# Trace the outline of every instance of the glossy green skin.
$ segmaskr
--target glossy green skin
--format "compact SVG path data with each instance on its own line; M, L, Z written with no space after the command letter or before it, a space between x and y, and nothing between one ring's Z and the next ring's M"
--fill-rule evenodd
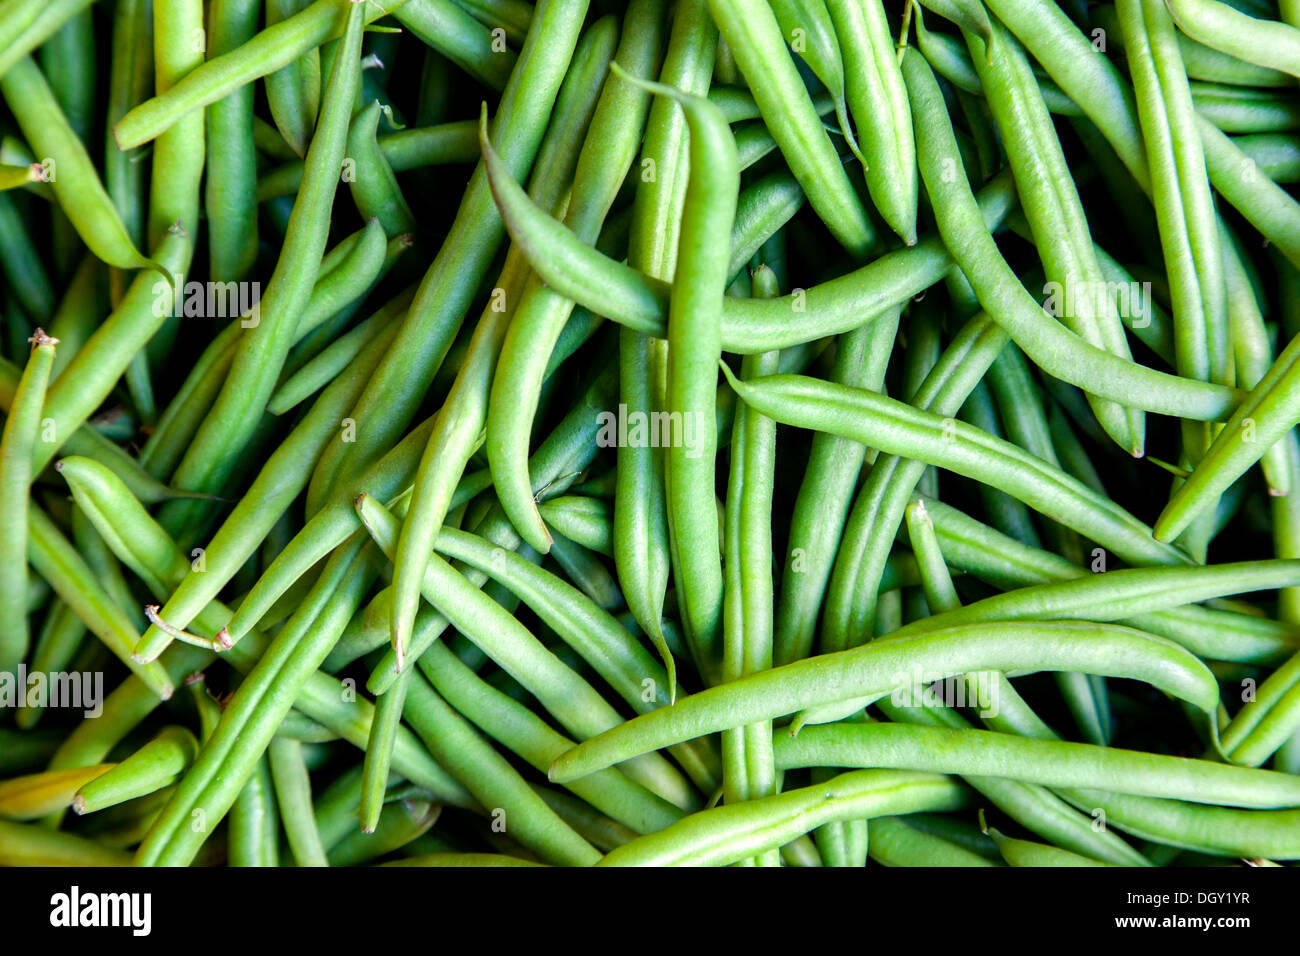
M306 159L304 177L274 273L259 303L257 323L242 339L221 390L176 470L173 481L179 488L218 493L228 480L238 453L252 437L295 336L299 313L309 300L328 237L328 223L344 151L349 117L357 86L362 33L362 5L353 5L339 52L325 90L320 121Z
M803 728L796 737L777 733L774 743L777 766L783 770L804 766L873 767L1001 777L1052 787L1083 787L1208 804L1268 809L1296 806L1300 799L1300 783L1289 775L1210 762L1072 742L1038 740L981 730L957 730L884 723L863 724L826 724Z
M150 248L154 248L176 222L191 235L198 235L201 200L201 186L205 165L205 122L202 114L194 113L180 119L155 140L151 154L152 165L147 216L147 235ZM201 0L177 0L169 3L157 3L154 8L154 43L155 89L165 91L204 62L203 51L195 48L192 38L204 29L204 7Z
M134 108L114 128L113 132L120 149L130 149L154 139L185 115L224 98L236 90L289 64L343 32L352 6L351 0L317 0L304 10L264 30L234 50L211 59L195 69L176 85ZM381 8L366 3L362 15L366 23L393 12L405 1L393 0Z
M543 554L549 550L550 539L536 507L526 466L530 435L549 358L575 304L545 287L532 286L514 315L504 337L491 386L486 422L488 459L501 503L527 543ZM573 188L564 219L582 240L593 243L635 157L649 109L650 96L635 85L611 76L604 84L576 164ZM628 10L614 63L640 77L653 75L661 44L665 6L661 0L633 4Z
M451 345L471 299L489 267L505 232L494 214L482 162L471 178L444 244L423 279L393 345L349 415L358 423L356 442L332 442L321 457L308 490L308 511L314 512L343 485L349 484L389 448L410 422ZM538 6L528 39L498 105L490 136L515 176L522 177L535 158L556 97L578 39L588 4L569 0L546 0Z
M33 476L32 459L40 430L43 406L55 354L55 343L38 330L28 362L19 381L0 435L0 671L15 673L28 654L30 640L27 618L26 598L28 591L27 552L28 499Z
M441 558L431 554L422 589L422 595L538 699L569 732L583 740L619 724L618 714L593 687L540 644L521 624L474 587ZM699 806L699 798L681 773L658 756L629 763L624 769L635 780L686 810ZM356 503L367 530L389 555L396 540L396 519L373 498L363 494Z
M987 45L971 33L966 38L985 96L1015 174L1021 205L1035 235L1045 237L1037 246L1047 279L1066 290L1082 289L1084 294L1072 297L1077 307L1065 310L1059 321L1089 343L1130 362L1132 358L1117 310L1108 313L1100 307L1091 291L1104 281L1082 205L1063 152L1025 52L1011 34L999 25ZM1112 402L1094 399L1089 401L1103 428L1128 452L1140 458L1144 444L1144 419L1140 412Z
M386 235L394 236L414 231L416 226L414 217L400 190L392 169L379 147L377 139L378 126L381 114L381 103L373 101L353 119L347 141L347 156L356 161L356 175L350 184L351 193L359 211L365 219L377 218Z
M93 812L153 793L175 783L192 760L198 748L198 742L188 729L175 726L166 728L153 739L105 773L80 787L72 802L72 809L79 814Z
M958 154L952 129L935 78L919 53L911 49L904 57L904 71L912 100L916 138L923 181L938 215L939 230L978 294L981 303L1040 368L1091 393L1125 404L1196 420L1213 420L1225 417L1237 399L1237 393L1229 388L1173 376L1130 363L1092 346L1047 317L1011 271L984 225L963 171L949 168L949 158Z
M101 586L86 562L55 524L35 503L28 503L28 522L27 558L38 573L98 638L142 680L158 698L166 700L172 695L174 684L158 663L143 664L133 659L132 650L139 637L134 623Z
M940 280L953 263L938 239L929 236L912 247L886 254L858 270L800 292L770 300L727 297L722 310L722 347L726 351L744 355L792 346L864 326ZM535 206L502 165L485 156L494 195L513 239L524 251L534 269L552 287L598 313L646 335L665 338L670 286L600 254ZM1013 196L1009 174L993 179L980 193L981 222L993 229L1009 211Z
M804 376L776 375L745 384L728 376L742 400L784 423L836 433L881 450L956 471L1001 490L1098 542L1132 563L1172 565L1192 563L1182 551L1154 540L1148 527L1071 476L1014 445L967 425L869 392L826 383Z
M1250 63L1300 77L1300 31L1292 24L1259 20L1216 0L1167 0L1168 10L1180 28L1190 37L1208 46Z
M271 741L268 751L269 764L281 821L284 827L295 864L301 867L328 865L312 807L310 781L301 743L278 736Z
M529 280L522 257L512 248L499 281L504 303L493 296L476 328L416 472L409 509L398 540L395 563L391 636L399 667L409 647L410 634L419 602L419 592L432 540L445 517L469 457L478 446L488 418L491 380L509 327L534 309L567 311L567 304ZM590 127L604 77L615 46L617 23L611 16L597 21L580 39L572 67L558 95L555 116L540 149L533 176L533 193L545 206L555 206L580 157L575 145ZM480 126L481 149L488 153L486 110ZM525 466L522 476L525 496L531 504L532 493ZM519 461L527 461L526 442ZM573 203L580 206L584 200L580 193Z
M257 175L253 128L254 87L249 84L234 91L205 110L206 159L204 205L209 235L209 270L213 281L240 281L251 271L257 256ZM218 0L208 6L209 51L216 57L237 49L255 35L262 4L254 0ZM121 117L111 115L109 123L114 123Z
M967 625L816 657L761 672L678 701L673 708L641 716L582 744L558 760L551 770L552 780L570 779L637 754L715 731L846 699L889 696L897 676L918 667L927 675L948 675L978 670L1066 670L1147 680L1184 699L1208 715L1218 704L1216 681L1202 662L1170 642L1114 625L1059 622Z
M573 746L573 742L549 727L542 718L479 678L442 643L437 643L420 659L419 670L451 706L490 737L543 773L558 755ZM654 832L682 818L683 811L631 781L618 768L610 768L568 785L571 791L594 808L637 833Z
M600 859L599 852L561 820L528 785L513 767L432 689L421 674L412 679L412 693L419 707L410 719L428 746L475 795L481 805L493 812L502 813L509 832L548 861L573 865L591 865Z
M740 69L748 81L768 127L810 201L837 239L856 258L863 259L878 241L860 200L854 191L791 60L775 16L767 4L751 0L710 0L709 8Z
M80 139L68 123L41 71L31 58L18 61L0 77L0 90L23 131L24 137L41 160L52 159L55 163L56 176L50 184L61 207L90 249L103 261L123 269L139 269L153 265L135 246L102 184L95 168Z
M938 775L883 771L858 771L840 775L822 784L739 804L720 806L691 815L684 820L657 833L642 837L608 853L598 864L604 866L718 866L736 862L758 852L775 848L819 825L839 820L961 808L967 801L961 786Z
M34 454L33 468L39 472L49 463L67 438L90 417L107 397L132 360L165 321L169 308L157 308L159 296L170 299L169 283L153 271L143 271L137 274L119 305L77 352L72 360L48 390L43 417L53 420L54 441L39 443ZM191 256L193 238L183 231L171 231L156 250L157 261L171 277L180 272Z

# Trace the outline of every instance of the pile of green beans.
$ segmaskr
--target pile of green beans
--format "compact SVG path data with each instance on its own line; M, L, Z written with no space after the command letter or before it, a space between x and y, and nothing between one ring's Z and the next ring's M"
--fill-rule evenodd
M471 866L1168 866L1300 862L1300 18L1296 4L1208 0L386 0L0 0L0 866Z

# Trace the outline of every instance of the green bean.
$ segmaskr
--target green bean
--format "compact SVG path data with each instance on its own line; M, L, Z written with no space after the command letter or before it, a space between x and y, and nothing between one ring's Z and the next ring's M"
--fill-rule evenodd
M545 372L543 362L549 357L572 308L572 303L547 290L532 287L513 318L503 341L489 400L486 447L500 501L526 541L544 554L549 549L550 538L538 514L526 468L528 436ZM583 240L594 240L631 162L648 113L650 98L634 84L612 80L605 85L578 161L572 199L564 220ZM656 2L631 6L616 59L638 76L652 75L662 34L663 4Z
M499 580L524 601L612 686L622 699L637 712L646 712L672 703L673 698L666 674L610 615L571 586L509 551L495 548L477 536L444 528L435 543L439 551ZM690 747L673 751L675 756L703 791L716 788L716 760L707 748Z
M278 736L271 741L268 751L269 766L282 821L295 863L301 867L328 865L312 808L310 779L300 743Z
M0 671L14 672L27 655L30 642L25 601L28 580L27 563L27 520L28 498L33 476L31 463L40 428L44 402L57 342L37 327L31 339L31 354L15 392L0 440L0 596Z
M1249 157L1204 118L1198 118L1198 125L1207 167L1212 170L1216 189L1257 229L1293 263L1300 263L1300 245L1294 237L1300 225L1300 207L1290 195L1266 175L1260 176Z
M394 173L433 165L453 164L478 160L477 121L466 120L397 131L379 135L377 140L380 153ZM297 192L302 178L302 161L296 159L260 176L257 183L257 201L261 203Z
M859 771L840 775L824 783L744 803L721 806L696 813L660 832L639 838L608 853L597 865L608 866L726 865L783 844L817 826L837 820L896 815L922 811L959 809L966 801L961 786L937 775L881 771Z
M1024 546L985 527L940 502L926 499L927 511L934 524L948 562L1005 588L1087 577L1087 571L1058 556ZM1171 610L1142 613L1121 622L1178 641L1198 656L1211 659L1276 663L1286 658L1295 641L1290 627L1258 618L1188 605Z
M192 760L199 744L189 729L175 726L165 728L151 741L104 773L81 785L70 803L77 815L94 812L158 791L175 783Z
M676 663L665 638L662 619L671 565L663 455L649 442L616 442L614 565L630 611L655 648L666 669L670 702L676 695ZM660 279L671 278L676 268L682 210L688 180L686 115L670 97L652 97L643 140L641 174L633 206L628 246L628 264ZM659 82L697 96L709 93L715 54L720 42L705 0L688 0L677 5ZM646 420L662 406L666 346L630 329L619 329L619 404Z
M1231 389L1188 379L1177 378L1128 362L1094 347L1058 325L1048 322L1005 262L982 223L963 173L950 171L943 157L956 155L956 146L936 82L919 53L910 50L904 57L904 68L912 98L922 175L938 215L940 230L951 247L960 251L958 261L976 289L982 303L1040 368L1060 379L1085 388L1093 394L1125 404L1203 421L1225 416L1236 395Z
M551 499L539 505L539 511L546 522L568 538L583 546L611 558L614 552L613 539L614 510L609 503L594 497L575 495L567 495Z
M778 733L773 739L777 767L786 770L802 766L868 767L1003 777L1053 787L1082 787L1216 805L1265 808L1294 806L1300 791L1288 775L1183 758L1056 740L1039 740L982 730L960 730L889 723L845 724L805 726L796 737Z
M939 240L930 236L912 247L884 255L861 269L817 286L772 300L725 298L722 342L724 351L749 354L797 345L864 325L937 282L953 264ZM669 291L665 282L643 275L594 251L528 201L523 191L491 157L485 157L495 196L513 240L523 248L533 268L547 284L595 312L646 335L664 338ZM1005 217L1013 197L1009 176L998 176L981 191L981 209L991 229ZM792 324L790 314L808 313Z
M254 772L240 792L231 809L228 838L228 864L236 867L277 866L279 862L279 824L269 763L264 756L257 760Z
M1173 24L1163 6L1143 0L1120 0L1117 8L1128 46L1140 121L1148 149L1152 191L1173 299L1176 368L1181 375L1231 384L1221 252L1205 170L1206 161L1195 128L1190 93L1177 49Z
M44 4L16 4L19 8L5 26L5 35L10 38L5 47L0 50L0 77L10 72L22 59L42 45L69 21L87 7L92 0L52 0Z
M67 669L81 647L87 630L84 624L64 601L56 599L34 644L29 667L31 673L54 674ZM30 731L39 721L44 711L43 703L38 701L34 703L19 700L20 708L15 715L15 724L20 730ZM20 750L21 740L13 743L14 748Z
M1114 625L1056 622L1052 623L1007 623L959 626L880 644L873 644L784 665L680 700L674 707L641 716L585 742L558 759L551 769L551 779L560 783L637 754L706 733L841 700L888 696L900 675L916 670L937 677L977 670L1063 670L1133 678L1150 682L1208 714L1217 706L1217 686L1205 665L1174 643Z
M142 680L157 697L167 700L173 692L173 684L159 664L139 664L132 658L132 649L139 637L134 625L97 582L89 567L56 526L34 502L28 505L28 531L27 556L33 567L55 590L92 632Z
M382 103L373 101L353 119L347 138L346 156L356 164L354 176L350 183L351 193L363 218L377 218L388 236L415 231L414 217L401 192L392 169L379 148L376 138Z
M869 638L875 615L875 598L885 567L891 542L913 488L924 472L924 463L891 457L876 459L846 520L844 535L827 584L822 644L827 650L839 650ZM919 406L943 414L955 413L1007 342L1007 334L981 313L967 323L954 339L912 400Z
M322 456L308 490L308 511L315 511L331 492L362 473L410 422L458 330L471 297L488 268L504 231L493 211L483 163L478 164L444 244L420 284L410 311L382 362L349 416L361 425L354 442L330 444ZM518 64L505 88L491 134L514 175L522 175L534 158L577 39L588 4L546 0L539 6Z
M1013 445L961 423L862 390L827 384L799 376L773 376L743 384L724 370L741 399L781 422L833 432L893 454L905 454L919 461L950 468L1004 491L1135 563L1176 564L1191 562L1182 552L1153 540L1149 528L1074 478Z
M337 185L351 107L357 83L362 29L362 4L351 5L345 36L325 91L318 133L312 138L304 178L277 265L265 293L257 307L256 323L241 341L222 389L177 469L173 483L188 490L218 491L232 469L237 452L247 444L271 395L294 336L300 309L308 302L326 241L326 224Z
M1023 209L1034 234L1045 238L1037 246L1049 284L1043 288L1065 291L1065 303L1050 309L1066 327L1090 344L1129 362L1131 358L1118 311L1110 308L1109 293L1089 233L1089 227L1045 105L1022 48L1000 24L993 31L994 41L986 47L974 34L966 38L1016 178ZM1093 398L1089 400L1104 430L1135 458L1143 453L1144 416L1115 402Z
M1168 10L1181 30L1193 39L1241 60L1300 77L1300 30L1286 23L1259 20L1214 0L1167 0Z
M615 710L581 677L569 669L498 605L487 598L437 555L430 555L421 594L539 700L569 732L585 739L620 723ZM632 761L623 768L633 779L687 810L697 805L696 795L684 778L660 757L650 761ZM396 518L368 494L358 497L357 507L368 530L386 553L391 553L396 537Z
M397 330L397 323L410 305L411 293L407 292L387 303L368 318L339 338L282 382L267 405L267 411L278 416L286 413L343 373L359 355L370 347L372 342L390 343ZM377 345L381 350L385 345Z
M717 361L721 354L720 320L729 238L735 216L739 174L734 144L721 113L706 100L643 81L633 81L649 91L675 99L684 110L691 133L689 143L690 168L681 223L681 254L669 302L665 399L669 419L681 421L682 435L669 444L666 468L668 524L674 571L680 574L683 622L693 653L705 671L715 666L720 636L723 582L717 535L709 531L718 522L713 501L716 432L706 424L714 419Z
M321 59L319 50L312 49L285 66L265 77L265 88L272 119L284 140L297 155L305 156L313 133L321 98ZM266 24L269 28L301 11L304 5L296 0L269 0L266 4Z
M408 0L390 12L414 35L491 89L498 91L504 88L516 62L514 51L497 49L496 41L489 32L451 0Z
M559 819L499 754L433 690L420 674L411 680L411 690L419 709L412 722L433 753L446 763L507 832L516 835L522 843L548 860L573 865L590 865L600 858L599 852Z
M199 66L174 86L131 110L113 129L120 149L131 149L155 138L188 113L222 99L235 90L288 64L343 32L351 7L342 0L317 0L310 6L285 20L263 30L246 43ZM368 4L362 15L366 23L392 12L406 0L392 0L381 9Z
M1065 794L1072 804L1105 814L1106 826L1121 829L1140 838L1154 840L1162 844L1223 856L1290 860L1300 858L1300 843L1296 839L1296 826L1300 816L1295 810L1246 810L1224 807L1211 807L1182 802L1083 790Z
M340 419L380 360L385 342L371 342L347 371L330 384L269 459L243 497L202 551L203 562L196 564L184 580L179 583L162 609L163 618L183 628L210 602L256 549L264 536L306 485L312 464L320 450L339 427ZM165 635L153 628L145 634L138 652L148 657L166 646ZM229 623L231 639L237 642L257 620L245 624L239 615ZM331 547L342 542L341 536Z
M1292 183L1300 180L1300 142L1294 134L1276 133L1259 133L1231 137L1229 141L1240 153L1240 158L1235 151L1231 155L1239 161L1243 158L1254 164L1254 168L1265 177L1275 183ZM1217 162L1216 144L1209 141L1213 138L1202 133L1208 164Z
M39 68L29 59L22 59L0 78L0 90L23 131L24 135L47 169L44 179L49 182L60 205L87 246L102 260L123 269L138 269L153 265L134 245L107 194L81 141L68 124Z
M77 352L49 389L43 414L52 440L40 443L35 450L33 468L38 472L48 464L60 447L91 415L107 396L134 356L159 328L170 311L170 289L167 283L145 272L137 275L118 307ZM172 230L155 251L158 261L172 275L178 274L188 261L192 247L191 237L182 230Z
M0 190L16 189L28 183L40 181L42 172L39 164L32 164L24 166L6 165L0 166Z
M254 90L251 85L237 89L205 111L206 167L204 206L209 232L209 272L212 280L218 282L241 281L251 272L257 256L257 177L253 121ZM256 34L260 4L254 0L219 0L209 6L208 17L209 50L213 57L225 54L248 42ZM120 119L122 114L109 116L110 127Z
M530 281L522 256L512 247L502 274L500 300L494 295L479 324L417 468L409 512L403 524L394 560L394 600L391 621L392 642L399 672L409 645L410 629L418 607L420 587L433 538L447 513L454 490L488 420L493 373L515 320L528 327L540 317L543 324L557 312L568 312L567 303ZM558 95L555 118L538 154L532 189L545 206L558 203L561 187L581 159L574 145L593 121L606 69L615 48L617 24L613 18L601 18L585 33L575 52L575 62ZM512 517L518 510L510 493L515 485L501 481L500 496ZM512 473L522 478L524 496L533 509L526 467ZM481 150L488 153L486 107L480 123ZM599 221L611 196L596 200L591 214ZM571 204L583 209L589 198L579 192ZM526 464L526 450L520 450L520 464ZM550 542L543 541L538 549L544 551ZM497 464L490 452L489 463Z
M543 772L558 755L571 747L572 742L549 728L541 718L480 679L443 644L435 644L419 661L420 671L446 701L467 719L478 725L486 734L520 756L536 769ZM610 769L572 783L569 789L594 807L637 833L653 832L681 818L684 814L678 808L631 782L618 770Z
M997 865L985 857L957 844L909 825L906 817L880 817L869 821L871 859L885 866L953 866L984 867Z
M825 0L775 0L770 5L787 45L804 60L810 70L825 87L833 102L839 127L852 153L859 155L845 99L845 69L841 53L841 44L836 35L836 28ZM724 49L734 65L734 54L724 40L719 45L719 55ZM726 82L737 82L739 78L732 78Z
M727 682L772 666L773 609L772 604L771 523L776 423L744 407L736 413L731 451L732 459L725 511L726 579L722 665L722 679ZM722 737L724 799L731 804L776 793L776 776L772 762L770 721L725 730ZM775 352L744 359L742 374L751 377L776 369L778 356ZM779 855L772 851L753 858L753 865L779 866ZM769 270L761 266L754 278L771 286L774 278Z
M57 378L76 352L84 345L101 321L107 302L103 280L104 271L98 260L87 252L74 274L49 326L49 334L59 340L62 347L58 350L50 374L52 380Z
M845 64L846 89L850 108L857 123L866 180L873 203L888 224L908 246L915 245L918 189L910 109L896 51L880 0L830 0L827 4L837 34Z
M105 763L95 765L41 772L0 781L0 819L22 821L42 818L53 811L66 808L79 788L112 769L116 764Z
M204 169L204 118L202 114L194 114L181 119L157 138L153 147L147 230L150 247L155 247L173 224L177 223L192 235L197 235L200 204L200 185ZM203 62L203 52L193 43L193 37L204 30L203 5L197 0L156 4L154 8L154 57L156 90L163 93Z
M374 834L353 831L332 848L327 858L330 866L351 866L363 864L386 855L420 839L439 819L441 808L417 793L388 805Z
M354 606L350 606L356 588L369 585L368 578L346 574L362 544L360 539L335 553L315 585L236 692L211 740L204 747L139 852L139 861L145 865L167 865L169 861L191 859L206 835L181 825L191 807L201 807L214 823L228 810L256 768L265 747L301 689L338 634ZM237 739L242 743L239 749L232 747Z
M457 0L458 4L481 22L493 28L504 30L508 39L513 43L520 44L526 36L533 14L533 4L527 0Z
M985 831L994 839L1003 858L1010 866L1055 867L1091 867L1116 865L1098 861L1054 846L1008 837L994 828L990 828Z
M785 172L777 171L762 178L743 190L738 197L728 270L728 277L737 276L765 242L788 222L803 205L805 198L797 181Z
M770 8L753 0L710 0L709 6L721 34L733 52L742 73L750 78L762 76L764 80L751 88L770 131L812 205L834 236L856 258L863 259L878 241L862 206L854 191L791 60L787 54L779 25Z
M47 867L70 866L94 866L121 867L130 865L130 856L121 850L107 846L100 842L71 833L54 831L38 824L21 824L0 820L0 864L7 866L36 866Z
M1300 339L1295 339L1287 346L1227 422L1189 477L1177 490L1155 524L1157 539L1170 540L1185 528L1223 493L1225 489L1259 459L1300 420L1300 410L1294 409L1296 389L1294 384L1296 356L1300 354Z

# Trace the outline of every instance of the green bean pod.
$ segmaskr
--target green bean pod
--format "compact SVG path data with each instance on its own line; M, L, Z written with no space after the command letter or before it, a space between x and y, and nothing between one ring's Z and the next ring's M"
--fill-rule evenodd
M392 169L379 147L376 137L383 104L374 100L353 119L348 136L345 156L355 163L354 177L350 183L351 193L359 211L365 219L377 218L387 235L394 236L415 231L414 217L401 192Z
M209 272L213 282L241 281L253 269L257 255L257 175L253 125L254 88L250 85L236 90L205 111L206 167L204 206L209 232ZM220 0L209 5L208 16L209 53L218 56L237 49L255 35L261 6L256 0ZM116 115L109 118L110 127L121 117Z
M745 384L723 369L741 399L781 422L832 432L892 454L905 454L918 461L949 468L1004 491L1134 563L1174 565L1191 563L1183 552L1152 539L1150 529L1117 506L1071 476L1023 450L972 427L863 390L829 384L801 376L772 376Z
M681 699L674 707L641 716L585 742L555 761L550 776L556 782L574 778L631 756L718 730L846 699L889 696L902 676L917 670L935 678L978 670L1064 670L1132 678L1150 682L1209 715L1217 707L1218 691L1212 674L1200 661L1171 642L1114 625L1056 622L958 626L898 641L871 644L778 667Z
M198 235L201 186L205 165L205 124L203 115L196 113L183 118L158 137L152 149L147 234L150 247L155 247L175 222L192 235ZM202 44L195 40L204 35L204 10L201 0L174 0L153 5L155 90L164 92L204 62Z
M350 9L346 33L325 92L318 134L312 138L304 178L275 271L256 311L255 324L241 341L222 389L178 467L173 483L189 490L218 492L230 473L239 450L246 445L258 425L295 334L300 309L308 302L327 239L326 225L338 181L350 113L358 80L362 27L362 5L354 4Z
M802 766L830 766L896 769L1002 777L1058 788L1081 787L1210 804L1263 809L1295 806L1300 796L1300 784L1288 775L1197 760L1056 740L1039 740L982 730L962 730L889 723L843 723L804 727L797 736L775 734L774 750L777 767L786 770Z
M967 802L962 786L938 775L882 771L858 771L839 775L824 783L740 804L724 805L697 813L657 833L644 836L608 853L598 864L604 866L714 866L730 864L770 849L775 849L815 827L836 821L961 808Z
M156 792L175 783L193 759L199 744L189 729L172 725L163 729L156 737L106 772L81 785L71 802L72 809L78 814L90 813Z
M0 436L0 671L16 673L18 665L26 658L30 641L25 600L28 587L27 556L28 499L33 476L32 459L40 430L47 385L54 360L57 341L38 328L31 339L31 354L18 385Z
M857 127L867 185L873 202L889 226L909 246L915 245L918 196L918 184L910 109L896 50L880 0L827 0L845 64L846 93Z
M864 259L878 241L860 200L856 195L793 64L788 55L777 19L768 5L754 0L710 0L709 6L721 34L736 57L737 64L750 83L766 123L811 204L839 242L857 259Z
M1300 29L1287 23L1257 19L1216 0L1166 0L1166 5L1175 22L1190 38L1243 61L1300 77Z
M61 207L89 249L103 261L122 269L141 269L155 265L137 249L102 184L84 145L68 123L40 69L31 59L18 60L0 76L0 90L23 131L23 135L47 170L42 177L48 181Z

